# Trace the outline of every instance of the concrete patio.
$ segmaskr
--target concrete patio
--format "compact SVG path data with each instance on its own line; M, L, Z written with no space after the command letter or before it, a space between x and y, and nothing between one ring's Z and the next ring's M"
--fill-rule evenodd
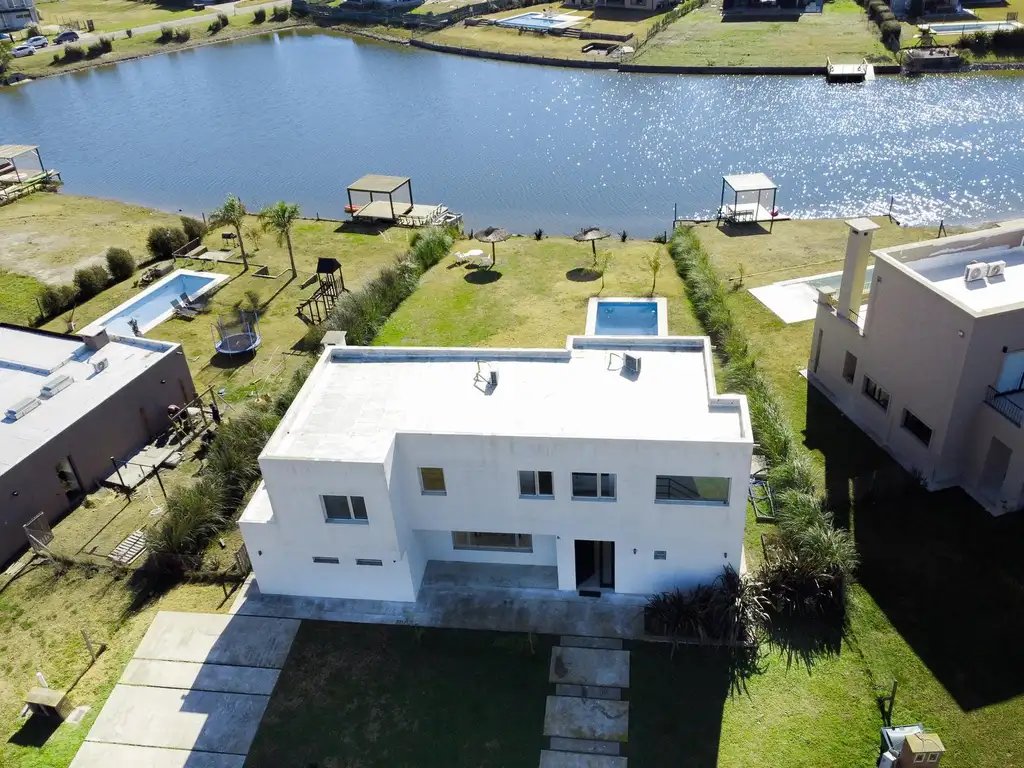
M236 615L362 623L403 624L419 626L635 639L643 637L643 608L647 601L643 596L606 593L599 598L581 597L576 593L532 586L539 579L547 581L543 569L525 568L517 577L516 566L487 569L483 578L478 564L460 574L451 562L434 572L432 560L416 602L320 598L261 594L253 577L247 581L231 609ZM462 577L473 572L472 582Z

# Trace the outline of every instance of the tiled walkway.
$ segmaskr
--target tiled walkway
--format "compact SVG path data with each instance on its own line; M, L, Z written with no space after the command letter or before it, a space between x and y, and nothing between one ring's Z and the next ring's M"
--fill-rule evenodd
M560 646L553 647L548 680L554 685L554 694L547 697L543 736L549 738L549 748L541 751L539 768L627 768L627 758L621 755L621 747L628 740L629 704L624 695L629 687L629 651L623 650L621 639L590 637L562 636Z

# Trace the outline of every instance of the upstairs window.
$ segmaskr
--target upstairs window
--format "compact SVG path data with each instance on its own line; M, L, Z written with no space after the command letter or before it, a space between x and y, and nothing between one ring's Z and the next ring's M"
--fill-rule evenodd
M443 469L439 468L419 468L422 495L446 495L446 490L445 479Z
M669 502L685 502L708 503L727 505L729 501L730 478L713 477L677 476L656 476L656 501Z
M368 523L368 517L364 497L360 496L344 496L324 495L321 499L326 521L334 523Z
M573 472L572 477L572 497L580 499L603 499L614 500L616 496L616 474L602 473L583 473Z
M520 495L522 497L541 498L553 498L553 476L551 471L524 471L522 470L518 472Z

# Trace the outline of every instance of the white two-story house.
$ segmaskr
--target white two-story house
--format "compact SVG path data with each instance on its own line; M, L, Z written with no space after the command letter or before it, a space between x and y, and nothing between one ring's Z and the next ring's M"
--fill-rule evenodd
M710 343L705 337L570 337L564 349L497 349L328 347L259 459L264 479L239 522L262 593L413 601L432 566L458 564L464 573L479 574L481 583L495 583L492 573L517 574L517 583L560 590L614 591L642 594L713 580L726 565L740 570L753 440L745 397L716 394Z
M10 31L22 29L38 23L40 19L35 6L35 0L0 0L0 31Z

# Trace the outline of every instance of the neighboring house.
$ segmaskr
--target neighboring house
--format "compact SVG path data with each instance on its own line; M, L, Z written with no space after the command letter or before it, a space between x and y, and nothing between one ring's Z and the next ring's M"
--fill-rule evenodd
M470 585L509 583L561 590L592 589L642 594L713 580L726 565L740 570L753 441L745 397L716 394L710 343L705 337L571 337L561 350L328 347L259 459L264 479L239 521L261 592L280 594L413 601L431 565L457 571ZM634 358L640 358L639 373L631 373Z
M0 323L0 457L0 564L28 545L22 526L42 511L50 522L69 510L81 497L114 472L110 458L123 459L142 446L168 425L167 405L181 405L196 396L191 376L180 345L143 339L110 338L104 330L87 336L66 335Z
M678 4L679 0L569 0L564 4L576 7L593 7L597 9L605 8L612 9L621 9L639 11L647 11L670 8Z
M841 286L837 298L820 294L807 377L848 416L932 490L959 485L994 515L1024 507L1024 246L1024 219L977 232L871 251L871 236L877 225L865 218L847 221L850 231ZM866 286L869 290L866 307L861 305Z
M0 31L19 30L38 23L40 19L33 0L0 0Z

